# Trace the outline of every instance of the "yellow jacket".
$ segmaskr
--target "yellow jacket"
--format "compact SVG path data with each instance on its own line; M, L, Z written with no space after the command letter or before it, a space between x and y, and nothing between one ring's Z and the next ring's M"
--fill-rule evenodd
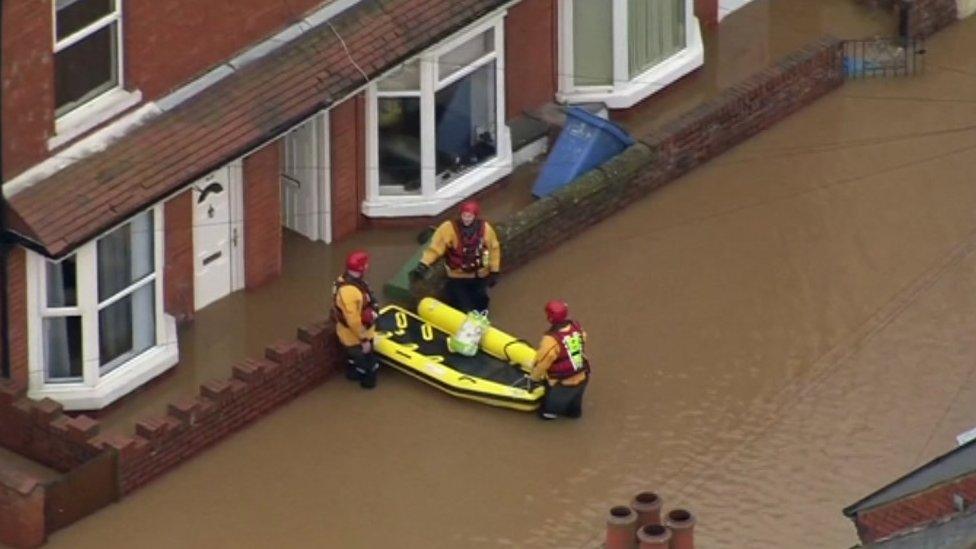
M359 345L363 342L373 339L375 332L375 326L367 328L363 325L361 316L365 300L363 292L352 284L342 284L336 293L334 304L335 308L341 313L347 324L343 324L337 317L335 323L337 336L343 346L349 347ZM345 281L341 275L337 281Z
M576 386L586 380L588 374L582 371L570 377L561 380L548 378L547 374L549 369L558 357L562 348L554 337L548 333L543 336L537 349L534 365L530 376L533 380L538 381L546 378L550 386L558 383L569 386ZM560 331L568 332L573 327L567 324ZM584 330L582 335L585 344L586 338L586 334Z
M488 222L484 220L484 244L488 252L487 265L479 269L477 273L467 272L460 269L452 269L445 264L448 276L452 278L472 278L476 276L480 278L487 277L489 273L497 273L500 269L500 246L495 231ZM453 222L449 220L442 223L436 230L431 239L429 247L424 251L421 262L429 266L445 255L449 248L458 248L460 244L458 235Z

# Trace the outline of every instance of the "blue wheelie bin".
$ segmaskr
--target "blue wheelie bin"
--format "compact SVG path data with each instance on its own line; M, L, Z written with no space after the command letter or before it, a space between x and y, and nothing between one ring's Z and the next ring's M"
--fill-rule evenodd
M567 122L533 187L532 194L540 198L548 195L569 183L586 172L602 164L635 143L634 141L621 127L577 107L570 107L567 111Z

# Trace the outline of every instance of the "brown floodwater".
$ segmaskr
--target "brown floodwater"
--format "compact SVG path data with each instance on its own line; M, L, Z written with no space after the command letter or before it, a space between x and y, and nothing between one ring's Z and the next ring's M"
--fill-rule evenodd
M916 78L852 83L503 279L493 292L492 315L497 326L533 340L545 328L541 305L553 296L565 299L589 333L594 374L581 421L539 422L533 416L457 400L393 371L383 371L378 389L367 393L339 378L313 390L131 496L52 537L53 547L542 547L598 547L607 509L648 488L662 494L666 507L683 506L698 514L697 538L701 547L768 548L849 547L857 541L854 530L841 508L954 446L954 436L976 423L976 154L976 21L972 18L936 36L929 44L927 73Z

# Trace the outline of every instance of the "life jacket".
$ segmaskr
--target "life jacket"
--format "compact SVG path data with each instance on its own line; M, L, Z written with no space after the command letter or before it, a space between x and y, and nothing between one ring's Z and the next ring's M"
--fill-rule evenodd
M451 222L455 232L457 244L446 249L446 264L452 269L472 273L476 272L487 264L488 249L485 242L486 224L484 220L475 219L473 230L466 231L457 220Z
M332 308L331 312L333 320L339 322L345 326L349 327L342 309L338 306L337 301L338 293L343 286L351 285L357 288L361 293L363 297L363 305L361 309L361 322L365 328L369 328L374 324L378 314L378 303L368 285L363 279L351 277L346 278L346 275L341 275L334 283L332 293Z
M559 346L559 354L547 371L548 378L556 379L565 379L582 372L589 374L590 369L584 353L583 332L579 324L571 320L552 327L547 333L556 340ZM562 330L567 326L571 328L567 331Z

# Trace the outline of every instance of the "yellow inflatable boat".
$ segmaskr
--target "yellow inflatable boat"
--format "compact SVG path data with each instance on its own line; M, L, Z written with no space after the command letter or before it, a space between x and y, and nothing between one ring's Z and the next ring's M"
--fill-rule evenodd
M451 353L447 347L447 338L458 330L465 318L464 314L432 298L424 298L418 307L419 315L396 305L388 305L382 309L377 320L376 354L384 363L452 395L492 405L525 411L536 410L540 404L545 390L541 385L530 381L526 375L532 364L534 349L528 344L494 328L489 329L482 340L481 352L471 357Z

